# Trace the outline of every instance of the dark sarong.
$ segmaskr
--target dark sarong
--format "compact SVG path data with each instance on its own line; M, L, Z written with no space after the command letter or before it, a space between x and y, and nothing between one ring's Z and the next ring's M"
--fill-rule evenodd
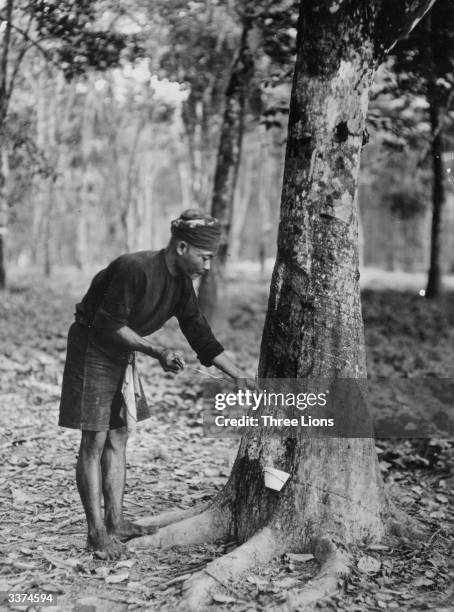
M60 406L59 426L92 431L106 431L110 429L117 429L126 425L124 418L123 401L121 391L127 360L113 360L94 345L90 340L91 330L75 322L69 329L66 361L63 375L62 392ZM138 403L137 420L142 420L151 416L142 389L142 396Z

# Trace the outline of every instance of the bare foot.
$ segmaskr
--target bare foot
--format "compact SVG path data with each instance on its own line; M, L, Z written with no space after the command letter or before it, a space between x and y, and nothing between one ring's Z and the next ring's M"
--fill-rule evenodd
M105 530L87 535L87 550L93 551L96 557L107 560L115 560L119 559L123 556L127 556L127 549L118 539L107 534Z
M125 542L133 538L138 537L145 535L150 535L156 533L159 529L156 527L146 527L138 525L130 521L123 521L119 527L111 528L107 528L108 534L114 536L120 540L120 541Z

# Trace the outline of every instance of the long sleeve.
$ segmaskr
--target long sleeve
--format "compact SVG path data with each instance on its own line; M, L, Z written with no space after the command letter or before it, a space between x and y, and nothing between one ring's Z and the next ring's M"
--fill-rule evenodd
M128 324L131 312L143 293L145 282L144 272L133 261L120 257L112 263L109 272L110 280L100 303L95 313L92 325L99 330L114 331Z
M191 347L196 353L199 360L203 365L208 366L212 365L212 360L225 350L215 337L206 319L200 311L194 290L191 284L190 289L186 293L181 307L177 313L177 318L181 329Z

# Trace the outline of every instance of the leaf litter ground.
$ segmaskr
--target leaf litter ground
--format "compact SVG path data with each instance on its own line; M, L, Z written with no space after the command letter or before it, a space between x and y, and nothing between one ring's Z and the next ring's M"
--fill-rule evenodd
M118 563L99 560L85 552L85 523L73 476L80 433L56 427L61 377L65 354L66 334L74 307L87 285L81 274L61 272L53 280L34 284L28 277L16 281L0 303L2 348L0 354L2 411L0 417L0 590L26 593L45 591L58 595L58 609L68 611L173 610L177 605L184 579L236 545L232 542L166 551L141 551ZM452 610L454 495L453 445L444 439L417 440L377 440L381 469L388 484L395 490L401 506L431 532L423 542L389 540L354 552L354 572L341 593L318 604L323 610ZM128 447L128 477L125 498L125 514L132 520L171 509L188 507L209 500L225 483L235 456L237 440L204 438L201 423L201 398L205 377L191 369L178 376L163 373L153 360L140 359L140 372L155 414L132 435ZM364 291L363 300L370 377L454 377L454 320L452 294L440 301L427 302L414 293L375 289ZM311 556L289 554L264 570L249 573L240 584L221 584L212 609L270 610L284 602L287 590L302 586L318 569ZM247 283L241 270L230 281L231 306L225 316L230 326L222 331L222 340L237 362L251 374L255 371L267 300L268 280L248 271ZM161 343L184 350L190 367L200 368L174 324L158 334ZM375 398L377 404L406 402L402 395ZM26 605L10 609L27 609Z

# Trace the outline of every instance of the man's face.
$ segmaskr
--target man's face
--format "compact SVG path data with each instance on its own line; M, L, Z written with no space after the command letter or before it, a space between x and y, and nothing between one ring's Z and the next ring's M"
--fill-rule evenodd
M179 256L177 259L180 271L192 280L197 279L210 269L211 265L211 261L214 255L214 251L204 250L182 241L178 243L176 251Z

